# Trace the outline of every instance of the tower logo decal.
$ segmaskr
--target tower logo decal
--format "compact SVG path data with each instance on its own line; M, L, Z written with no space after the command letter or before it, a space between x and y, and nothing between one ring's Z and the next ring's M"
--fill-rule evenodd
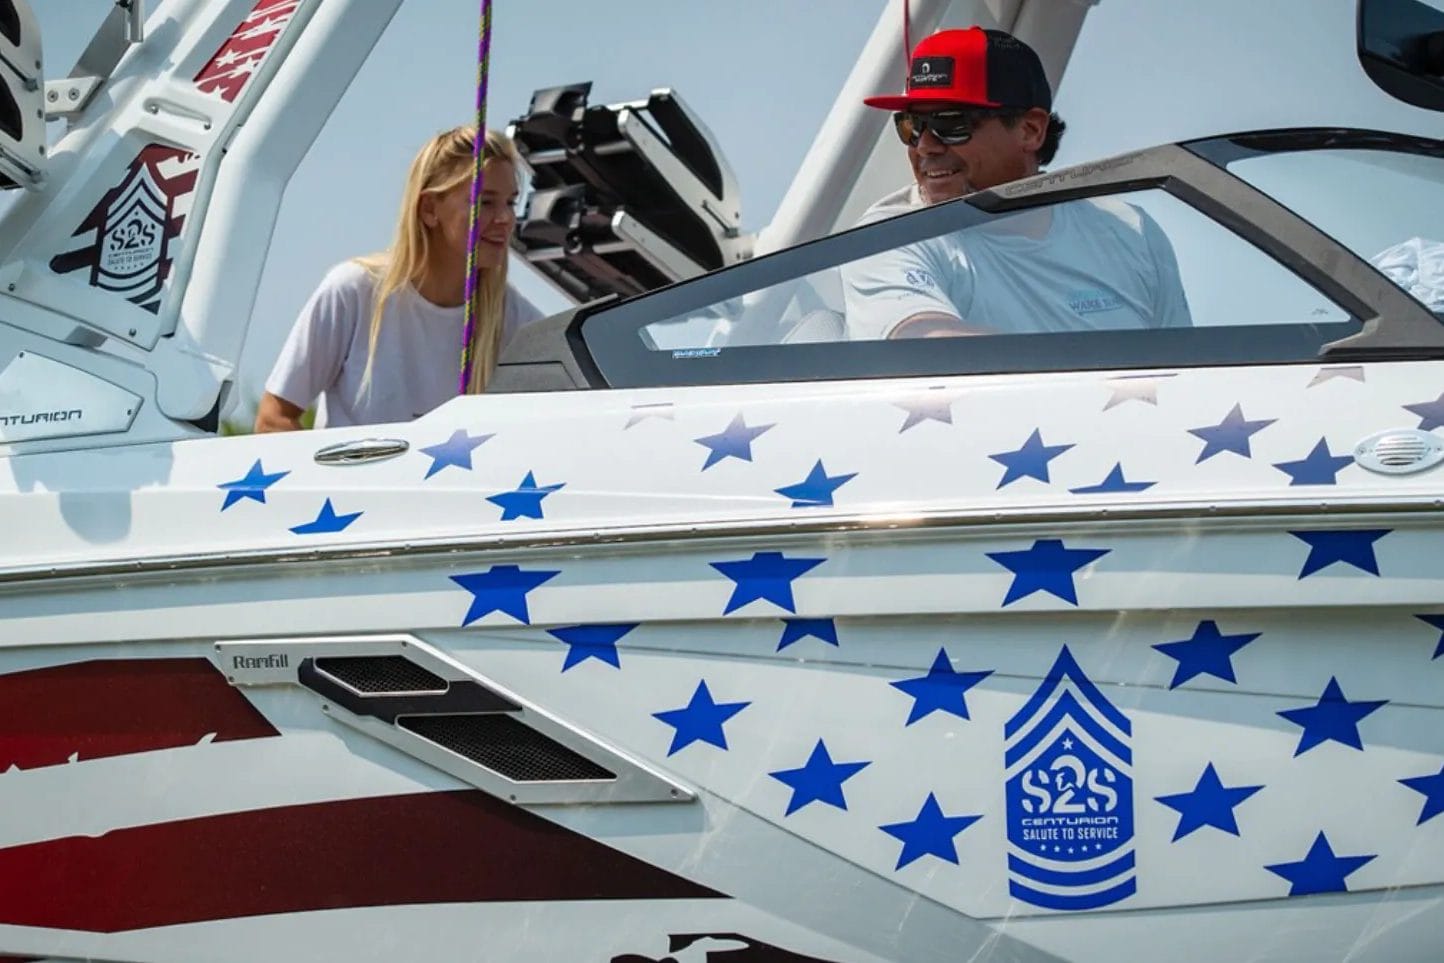
M1118 902L1136 892L1131 764L1131 723L1087 677L1066 645L1033 696L1005 725L1006 800L1010 895L1032 905L1055 910L1092 910Z
M176 247L189 208L200 164L200 156L183 149L152 144L142 149L117 185L105 194L72 235L74 247L53 257L49 267L59 275L89 268L89 285L118 294L152 313L159 311L162 289L170 271Z

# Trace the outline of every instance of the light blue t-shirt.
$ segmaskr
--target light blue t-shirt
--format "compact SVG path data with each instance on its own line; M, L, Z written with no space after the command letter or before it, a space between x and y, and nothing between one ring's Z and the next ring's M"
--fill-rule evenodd
M847 336L857 341L906 335L905 321L923 313L960 318L969 329L1010 334L1191 326L1191 319L1171 244L1157 223L1142 210L1117 198L1094 198L1030 210L866 258L842 267ZM908 198L899 192L874 206L863 220L874 220L906 210Z

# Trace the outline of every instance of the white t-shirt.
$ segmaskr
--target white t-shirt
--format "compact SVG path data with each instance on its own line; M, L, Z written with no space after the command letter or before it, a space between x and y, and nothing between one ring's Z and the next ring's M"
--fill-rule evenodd
M369 352L368 339L375 279L363 266L349 261L332 268L304 306L266 383L266 391L304 409L320 396L321 403L316 422L318 427L404 422L420 417L456 395L465 307L440 307L424 299L409 284L396 292L385 304L370 384L364 393L360 390ZM542 317L539 310L508 285L504 303L502 346L522 327Z
M924 312L954 316L973 326L1006 334L1190 326L1191 320L1172 247L1162 229L1143 210L1113 197L1072 201L1042 209L1052 216L1041 238L1018 233L1011 218L958 231L882 253L842 267L848 338L856 340L888 338L903 320ZM886 196L865 213L862 224L903 213L920 205L915 187Z

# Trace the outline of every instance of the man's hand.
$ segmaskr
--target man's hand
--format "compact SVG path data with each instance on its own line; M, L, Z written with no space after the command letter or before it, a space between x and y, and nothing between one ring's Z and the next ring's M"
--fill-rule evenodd
M303 426L300 421L305 409L266 391L259 402L254 429L256 433L300 430Z
M991 334L996 332L981 326L969 323L956 316L939 312L923 312L910 316L895 326L889 335L889 339L904 339L934 337L953 337Z

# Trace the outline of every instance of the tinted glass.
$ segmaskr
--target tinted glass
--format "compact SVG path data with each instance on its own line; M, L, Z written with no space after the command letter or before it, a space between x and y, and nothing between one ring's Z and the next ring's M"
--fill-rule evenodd
M1160 189L1032 208L860 258L654 321L640 329L639 338L648 350L671 352L749 345L839 341L865 341L950 335L1041 335L1085 332L1347 321L1347 313L1252 245Z
M1226 166L1233 173L1279 200L1364 258L1435 313L1444 313L1444 158L1422 154L1366 149L1322 149L1257 155L1233 161Z

